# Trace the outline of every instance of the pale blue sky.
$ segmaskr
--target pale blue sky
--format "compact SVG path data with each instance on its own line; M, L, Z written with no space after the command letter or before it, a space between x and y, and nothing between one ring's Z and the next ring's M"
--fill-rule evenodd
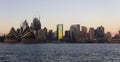
M64 24L64 30L68 30L71 24L79 24L83 26L92 27L96 28L97 27L101 25L103 25L106 29L106 33L107 31L111 31L111 32L116 34L120 27L120 0L0 0L0 34L7 33L8 33L11 27L14 26L16 28L17 28L21 25L19 24L26 19L28 20L29 24L33 21L31 20L35 17L35 13L37 17L40 16L41 16L42 29L43 27L47 27L49 29L53 29L55 32L56 28L56 25L60 23ZM36 13L40 12L39 13L39 14Z

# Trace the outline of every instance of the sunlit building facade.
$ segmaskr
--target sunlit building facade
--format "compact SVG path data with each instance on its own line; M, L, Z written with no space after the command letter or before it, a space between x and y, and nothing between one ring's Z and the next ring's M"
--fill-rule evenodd
M89 28L89 40L94 40L94 28L90 27L92 28Z
M58 24L57 27L57 38L58 40L62 40L63 38L63 24Z
M81 28L82 32L81 30L82 34L81 32L82 37L81 35L83 41L88 39L87 36L87 27L83 26Z

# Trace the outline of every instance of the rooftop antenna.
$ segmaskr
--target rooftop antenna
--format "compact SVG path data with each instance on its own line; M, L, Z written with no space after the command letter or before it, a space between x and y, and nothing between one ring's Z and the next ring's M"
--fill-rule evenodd
M34 15L36 19L36 13L34 11Z
M38 10L37 13L40 21L40 15Z

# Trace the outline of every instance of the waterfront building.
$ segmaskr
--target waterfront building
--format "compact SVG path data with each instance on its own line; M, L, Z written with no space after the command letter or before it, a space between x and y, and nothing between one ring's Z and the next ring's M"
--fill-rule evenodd
M94 34L95 38L97 41L98 42L102 43L105 42L105 36L104 27L102 26L98 27L96 28L98 29L96 29Z
M47 37L48 41L48 42L52 42L53 38L54 38L53 34L53 30L49 30L48 33Z
M89 40L94 40L94 28L89 28Z
M104 28L105 27L102 26L98 27L95 31L95 35L96 33L95 37L98 39L103 39L105 34L104 32Z
M23 23L22 28L21 26L22 30L23 31L24 31L29 28L27 21L26 19Z
M36 38L34 34L31 30L32 29L28 28L24 30L21 36L22 40L21 42L24 43L35 43L39 41L36 41Z
M17 32L19 36L20 34L20 29L18 27Z
M37 31L41 31L41 24L39 19L38 18L34 18L33 21L33 23L31 23L32 28L35 35L38 40L38 35L41 35L37 33L39 32Z
M47 39L47 29L48 28L44 27L43 32L43 40L46 41Z
M63 38L63 24L58 24L57 27L57 38L58 40L62 40Z
M70 31L65 31L65 38L66 40L70 40Z
M33 30L38 31L40 28L41 30L41 23L39 19L38 18L34 18L33 21L33 23L31 25L33 26Z
M57 35L57 31L53 32L53 40L58 40Z
M38 35L37 40L39 40L42 44L43 40L43 29L39 29L38 31Z
M4 42L5 37L4 36L0 36L0 42Z
M81 27L82 33L81 32L82 37L81 35L83 41L87 40L88 39L87 34L87 27L83 26Z
M112 36L110 32L107 32L105 35L105 40L108 42L110 42L112 38Z
M80 25L78 24L74 25L71 25L70 30L70 40L73 42L79 42L79 38L80 30Z
M117 34L114 35L113 39L120 39L120 29Z
M13 26L10 31L6 36L5 41L5 43L14 43L18 42L18 37L19 37L17 32L15 30Z
M23 26L20 26L20 36L23 32Z

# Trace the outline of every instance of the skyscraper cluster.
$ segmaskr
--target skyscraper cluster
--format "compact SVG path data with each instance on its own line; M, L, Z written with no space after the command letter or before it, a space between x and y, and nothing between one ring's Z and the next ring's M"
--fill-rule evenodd
M9 33L5 36L5 41L3 42L14 42L12 43L16 42L31 43L42 43L57 42L62 42L77 43L82 43L91 42L89 43L98 42L106 42L111 40L111 33L109 32L105 33L104 31L105 31L104 27L102 26L97 27L97 29L95 29L92 27L89 28L89 29L85 26L80 26L80 24L75 24L70 26L70 29L65 31L65 34L62 33L64 33L63 30L63 24L58 24L56 28L56 30L54 33L53 30L47 30L47 28L46 27L42 28L41 27L41 23L39 18L33 18L33 21L29 27L29 23L28 25L27 20L26 20L21 24L20 25L20 29L19 27L16 31L14 28L15 27L12 27Z
M80 25L79 24L76 24L76 25L71 25L70 30L65 31L65 39L70 42L81 43L82 42L82 43L90 42L90 43L93 43L93 42L106 42L109 41L108 39L110 39L111 38L111 33L109 32L106 33L104 32L105 31L103 26L97 27L97 29L95 29L92 27L89 28L89 32L86 26L82 26L80 27ZM82 28L80 29L80 28Z

